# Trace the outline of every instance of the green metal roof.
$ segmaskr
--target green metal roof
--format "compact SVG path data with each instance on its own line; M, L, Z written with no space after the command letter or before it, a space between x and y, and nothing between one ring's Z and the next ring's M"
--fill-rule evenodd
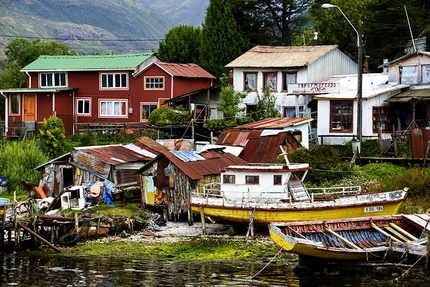
M21 70L22 72L31 71L66 71L89 70L134 70L142 63L155 54L153 53L143 53L141 54L108 55L71 56L41 56L36 60L26 66Z

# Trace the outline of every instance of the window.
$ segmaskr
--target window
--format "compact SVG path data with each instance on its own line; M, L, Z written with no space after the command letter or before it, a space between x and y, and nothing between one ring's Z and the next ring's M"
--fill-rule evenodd
M235 184L235 175L231 175L225 174L223 176L223 183L226 184Z
M157 104L155 103L142 103L141 106L141 120L148 120L150 113L157 108Z
M263 83L264 87L265 87L269 86L270 90L274 91L277 90L277 73L275 72L271 72L269 73L263 73L263 79L264 79Z
M245 183L248 184L259 184L259 176L255 175L248 175L246 176L245 177Z
M121 101L117 100L100 100L99 103L100 103L100 107L99 111L100 117L126 117L127 115L127 101L125 100Z
M423 65L425 64L421 65L422 73L422 84L430 84L430 66L429 64Z
M257 88L257 73L253 72L254 73L244 73L244 80L245 78L244 86L244 90L248 90L255 91Z
M20 113L20 98L18 94L12 94L10 98L10 104L9 108L11 116L12 115L19 115Z
M43 87L66 87L66 75L65 71L60 73L40 73L40 86Z
M380 129L383 132L390 132L390 129L388 119L389 119L388 114L388 107L373 107L373 131L374 133L378 133Z
M353 115L352 113L353 101L331 101L331 126L330 131L335 132L352 132L353 127L352 123Z
M127 73L102 73L101 76L101 87L104 88L127 88Z
M273 178L273 184L276 185L282 185L282 175L274 175Z
M297 82L297 74L295 73L283 73L283 86L282 90L284 91L288 91L289 90L288 87L289 84L296 84Z
M145 77L145 90L164 90L164 77Z
M416 65L412 65L414 66L401 66L399 67L400 71L400 80L401 84L418 84L418 66Z
M77 114L80 115L91 115L91 112L90 99L86 98L78 98L77 101Z
M299 106L298 109L298 114L297 112L297 108L294 106L284 106L283 109L283 117L292 118L303 118L304 114L304 108L303 106Z

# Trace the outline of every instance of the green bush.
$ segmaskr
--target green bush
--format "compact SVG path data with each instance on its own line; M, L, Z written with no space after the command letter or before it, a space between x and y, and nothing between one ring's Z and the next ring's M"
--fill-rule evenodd
M380 148L377 140L363 140L360 155L362 157L381 157L384 155L383 154ZM352 141L349 141L345 143L345 147L342 153L343 158L344 157L353 157Z
M40 135L39 136L41 141L41 145L43 152L53 158L57 157L65 153L66 149L65 138L66 140L64 124L61 119L60 119L55 116L52 116L47 119L44 119L44 123L39 131Z
M22 193L25 191L21 183L23 181L38 183L41 179L39 171L33 171L32 169L48 161L48 157L41 152L38 145L35 141L27 141L25 142L15 141L5 143L0 154L0 174L7 177L8 183L9 193L13 193L13 191L17 191L18 193Z
M188 124L191 118L187 110L181 106L177 106L175 110L169 107L157 108L151 112L148 119L151 124L158 126L172 125L179 124Z
M291 163L308 163L313 169L308 173L307 180L313 185L321 185L330 184L334 182L343 179L351 174L351 165L347 162L342 162L338 151L334 147L327 145L317 146L308 150L304 148L297 149L289 153L288 157Z

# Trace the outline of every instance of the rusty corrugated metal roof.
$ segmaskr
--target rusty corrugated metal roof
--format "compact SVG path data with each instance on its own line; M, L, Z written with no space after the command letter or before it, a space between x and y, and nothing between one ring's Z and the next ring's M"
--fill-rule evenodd
M152 158L138 153L124 146L120 145L110 145L108 146L94 146L74 148L74 153L84 153L93 157L100 161L113 165L117 165L127 163L143 161L148 161L152 160Z
M148 149L153 151L153 152L158 154L164 151L168 151L168 149L156 141L148 137L143 136L145 137L140 137L136 139L138 141L134 144L137 146L143 149Z
M235 127L234 129L244 130L245 129L276 129L283 128L291 126L295 126L303 124L312 121L312 119L310 118L268 118L259 121Z
M215 79L216 77L211 74L198 65L193 63L185 64L175 63L155 62L157 63L153 63L158 66L165 71L171 75L175 77L179 77L200 78L204 78Z
M308 66L312 63L338 47L337 45L320 45L316 46L256 46L246 52L225 66L225 67L230 68L248 67L257 68L291 67L304 67Z
M213 150L209 150L198 154L206 159L205 160L193 161L185 162L170 152L163 152L164 157L165 156L175 165L181 170L189 177L193 180L201 179L208 175L213 174L220 174L219 168L225 167L229 165L245 165L248 163L246 161L229 153L224 153ZM177 153L182 151L176 151Z
M249 162L256 163L263 163L272 161L278 157L281 152L279 146L285 146L288 132L281 132L276 135L272 136L266 136L250 138L246 146L240 155L241 158Z

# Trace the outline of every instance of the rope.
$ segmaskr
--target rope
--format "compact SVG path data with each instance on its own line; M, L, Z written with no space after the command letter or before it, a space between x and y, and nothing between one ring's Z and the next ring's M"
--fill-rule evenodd
M283 251L283 247L285 246L282 246L278 252L264 267L251 277L251 280L257 276L272 263L275 258L279 256L279 254Z

